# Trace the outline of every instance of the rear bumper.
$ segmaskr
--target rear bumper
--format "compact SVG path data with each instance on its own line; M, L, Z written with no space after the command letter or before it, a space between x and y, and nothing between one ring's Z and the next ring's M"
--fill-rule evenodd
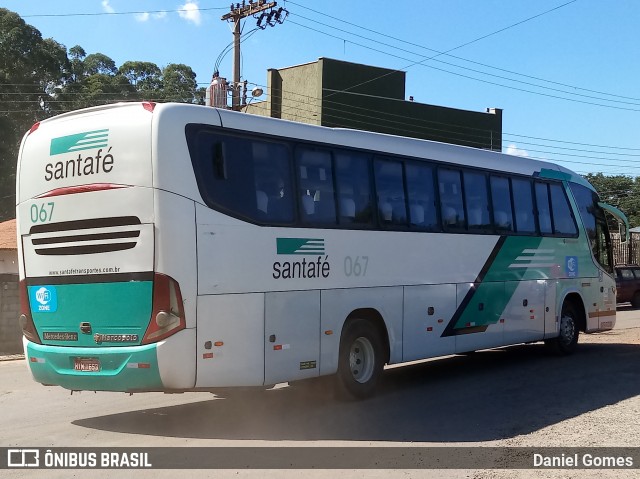
M136 346L94 348L87 348L52 346L36 344L23 338L26 359L35 381L47 385L55 385L72 390L113 391L129 392L138 391L159 391L164 389L158 365L157 344ZM75 358L96 358L100 364L100 371L94 372L74 370Z

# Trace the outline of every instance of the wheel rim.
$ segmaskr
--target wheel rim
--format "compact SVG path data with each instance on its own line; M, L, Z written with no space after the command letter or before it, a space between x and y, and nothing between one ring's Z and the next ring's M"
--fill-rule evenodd
M564 314L561 319L560 328L560 338L563 344L568 345L572 343L575 337L576 328L575 327L575 323L572 317L568 315Z
M350 349L349 358L349 365L352 376L358 383L365 383L370 380L373 375L375 359L374 349L372 343L366 337L360 337L354 341Z

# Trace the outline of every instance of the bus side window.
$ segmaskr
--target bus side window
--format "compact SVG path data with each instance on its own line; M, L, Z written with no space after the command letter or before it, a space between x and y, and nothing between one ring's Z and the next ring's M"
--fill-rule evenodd
M374 172L376 187L378 198L378 206L381 223L383 227L396 227L407 226L407 208L404 189L403 172L403 164L398 161L376 159L374 163Z
M516 224L516 231L519 233L535 233L536 229L531 181L527 179L519 178L512 178L512 185Z
M577 205L589 242L594 257L603 268L609 272L613 271L610 256L608 252L610 248L610 238L604 211L598 203L599 198L596 192L584 186L573 183L569 183L570 188ZM631 269L618 270L618 275L622 274L623 279L626 274L632 272ZM633 268L633 274L640 279L639 271Z
M217 133L204 125L187 125L186 132L190 154L200 192L205 202L209 207L237 217L263 224L291 224L294 220L294 207L292 193L290 166L291 156L288 148L284 143L264 141Z
M336 182L337 182L338 196L339 223L343 225L368 226L372 224L372 213L371 186L369 164L369 160L367 156L352 152L342 151L336 151L335 156Z
M299 148L296 155L297 159L297 168L299 191L299 199L301 218L304 223L321 224L336 224L336 206L331 153L326 151L303 148Z
M535 192L538 216L539 227L542 234L552 234L553 232L551 217L551 211L547 183L535 182Z
M288 223L293 221L294 214L288 149L283 145L272 143L252 141L252 150L254 185L258 214L263 216L264 221L271 223Z
M467 211L468 226L470 230L488 230L491 225L489 217L489 204L487 188L487 183L485 174L476 172L463 171L465 200Z
M549 188L552 208L554 221L554 233L559 235L570 236L577 235L577 229L566 194L562 185L558 183L550 183Z
M431 231L435 231L439 230L437 210L435 200L435 186L434 171L431 166L423 164L407 162L405 166L408 195L410 226L412 230Z
M440 196L442 222L445 230L453 230L455 231L464 230L466 226L466 220L462 193L461 178L460 171L447 169L439 168L438 173L439 192Z
M514 231L513 220L513 211L510 190L510 183L508 178L496 176L490 176L492 203L493 207L494 223L495 229L499 232L505 232Z

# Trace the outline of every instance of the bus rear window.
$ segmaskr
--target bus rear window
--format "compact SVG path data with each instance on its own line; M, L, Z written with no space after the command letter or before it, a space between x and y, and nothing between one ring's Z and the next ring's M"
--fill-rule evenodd
M205 202L211 207L239 217L262 223L288 224L294 221L293 189L291 180L289 148L283 144L219 134L211 129L197 125L187 125L186 132L189 149L199 189Z

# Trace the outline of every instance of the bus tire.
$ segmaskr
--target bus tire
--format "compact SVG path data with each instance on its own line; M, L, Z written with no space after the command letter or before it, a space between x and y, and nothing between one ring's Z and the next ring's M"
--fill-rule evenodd
M579 332L579 320L578 313L574 305L569 301L565 301L562 307L560 319L559 331L559 335L555 338L545 341L546 345L557 354L564 355L572 354L575 350L578 342Z
M384 362L383 344L377 328L369 321L362 319L352 319L345 325L340 342L338 365L338 369L335 379L335 391L338 398L343 399L364 399L370 397L374 394L383 370Z

